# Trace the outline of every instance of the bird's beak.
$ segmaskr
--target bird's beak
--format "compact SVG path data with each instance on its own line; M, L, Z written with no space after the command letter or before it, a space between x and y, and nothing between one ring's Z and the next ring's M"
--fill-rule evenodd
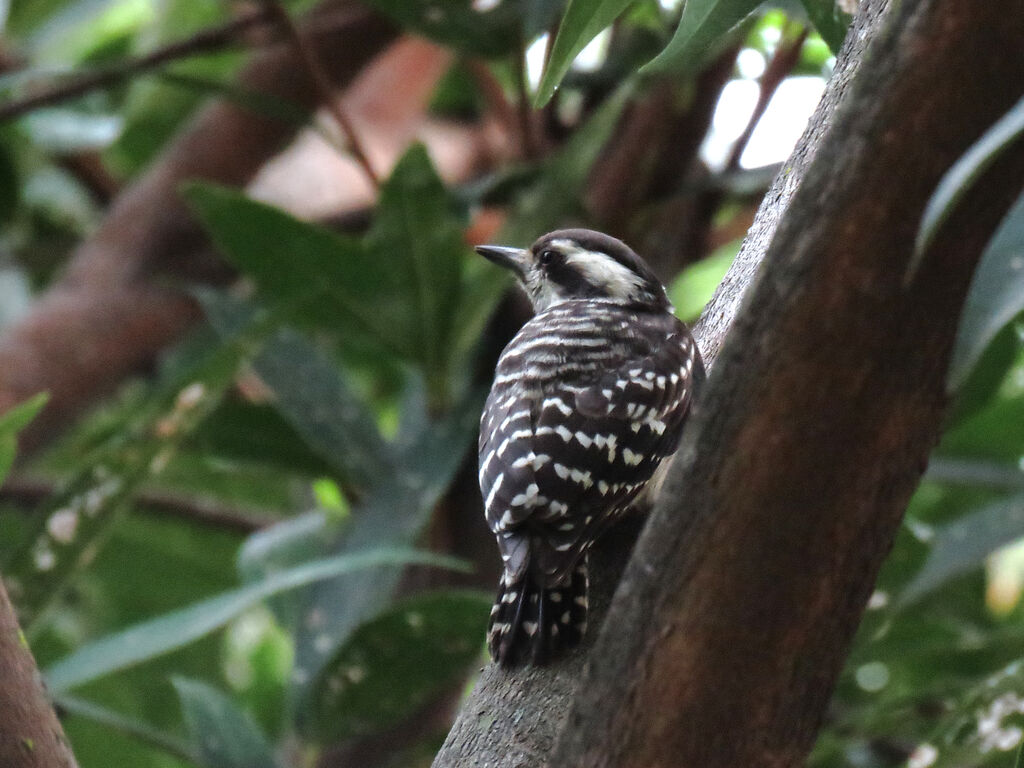
M524 278L529 261L530 253L527 249L488 245L482 245L475 248L476 252L495 264L513 271L520 279Z

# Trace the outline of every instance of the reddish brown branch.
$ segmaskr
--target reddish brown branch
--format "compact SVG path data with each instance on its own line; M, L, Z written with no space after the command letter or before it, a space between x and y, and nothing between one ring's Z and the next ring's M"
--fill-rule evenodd
M696 157L706 134L721 93L733 70L738 47L731 47L716 58L691 82L680 83L675 77L659 80L627 107L607 148L591 171L585 203L599 228L626 239L641 253L664 280L670 280L681 267L703 255L704 245L717 202L705 203L704 196L692 195L669 202L667 211L637 217L638 212L682 185L682 181L699 177L704 172Z
M759 83L759 95L751 116L743 131L734 143L724 169L729 172L738 169L742 155L747 146L752 135L778 88L799 62L803 46L809 34L808 28L804 27L795 35L784 32L784 36L768 65L762 74Z

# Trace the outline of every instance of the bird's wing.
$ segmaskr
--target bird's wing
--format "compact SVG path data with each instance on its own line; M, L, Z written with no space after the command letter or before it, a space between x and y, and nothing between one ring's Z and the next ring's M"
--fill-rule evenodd
M488 523L498 540L507 572L516 575L529 567L557 580L564 577L603 527L633 501L665 455L674 451L693 388L695 347L685 327L670 318L658 339L624 334L605 345L579 346L565 353L569 363L547 376L525 382L511 378L492 389L481 424L480 453L480 481ZM588 365L589 354L601 364Z

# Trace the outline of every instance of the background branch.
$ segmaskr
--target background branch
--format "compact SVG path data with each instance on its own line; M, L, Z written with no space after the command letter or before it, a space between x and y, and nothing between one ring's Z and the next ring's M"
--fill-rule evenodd
M215 501L171 492L155 490L142 490L133 496L133 502L147 512L179 518L218 529L235 531L244 534L256 531L272 522L272 518L262 519L253 511L225 506ZM11 476L6 479L0 491L0 500L9 501L21 506L35 506L42 503L57 490L53 482L27 477Z
M0 106L0 123L10 120L39 108L53 105L82 96L92 91L114 86L132 77L161 67L170 62L218 50L239 42L244 32L263 25L273 20L272 10L265 8L259 8L245 13L227 23L201 30L188 38L167 45L142 56L128 59L114 66L75 76L69 81L58 84Z

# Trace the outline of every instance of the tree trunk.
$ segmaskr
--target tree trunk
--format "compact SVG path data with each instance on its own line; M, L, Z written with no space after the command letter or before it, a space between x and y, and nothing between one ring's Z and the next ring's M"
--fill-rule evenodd
M754 285L722 351L667 484L620 584L551 764L582 767L801 766L811 745L876 576L939 432L946 403L945 375L964 297L983 247L1019 190L1024 171L1024 140L1000 158L958 206L910 282L904 279L924 207L946 169L1019 98L1024 77L1024 2L905 1L895 4L770 244Z
M66 739L61 725L46 695L40 674L17 622L14 611L1 580L0 582L0 766L7 768L75 768L76 762Z

